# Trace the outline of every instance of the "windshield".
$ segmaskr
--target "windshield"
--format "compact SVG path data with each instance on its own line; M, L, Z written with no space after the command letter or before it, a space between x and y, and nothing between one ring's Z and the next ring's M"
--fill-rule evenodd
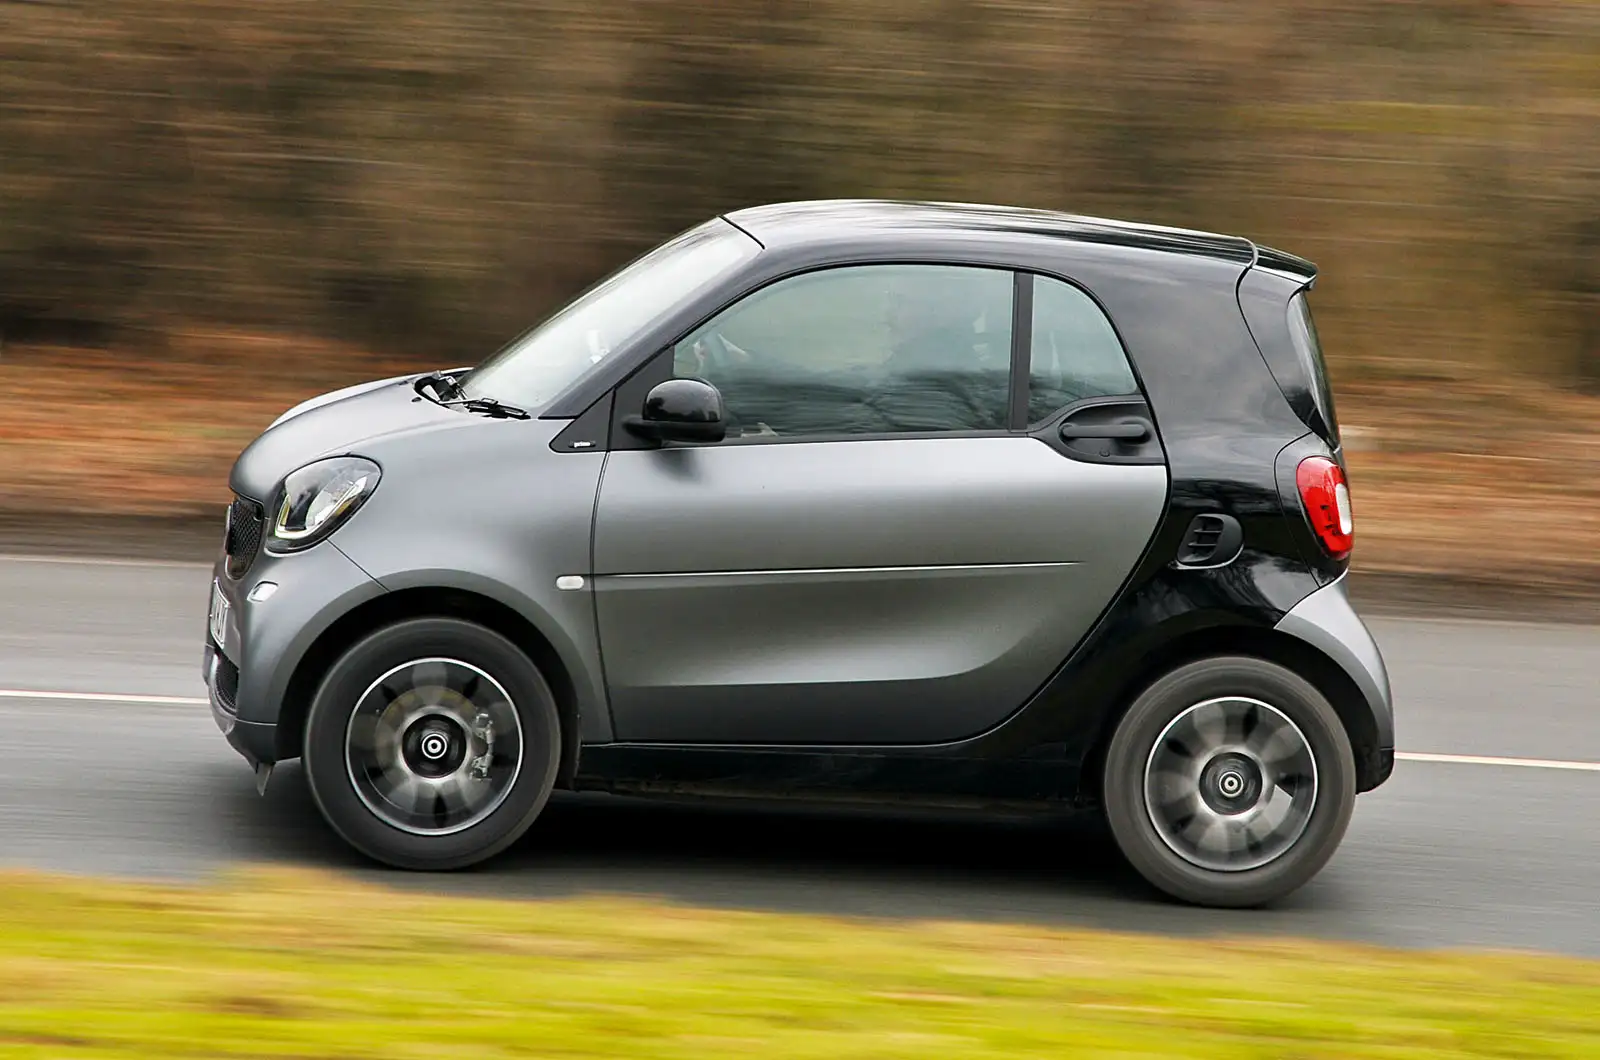
M546 405L591 368L627 345L668 310L755 256L760 246L738 229L719 220L696 227L663 244L597 283L546 321L485 360L464 379L462 388L465 398L493 398L532 411Z

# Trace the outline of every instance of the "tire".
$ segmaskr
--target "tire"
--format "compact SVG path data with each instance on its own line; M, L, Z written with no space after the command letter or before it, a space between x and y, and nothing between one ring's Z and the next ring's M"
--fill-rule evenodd
M1148 882L1171 897L1196 905L1231 908L1255 907L1280 899L1304 885L1324 867L1342 841L1353 810L1356 785L1354 757L1347 731L1326 698L1311 683L1284 667L1253 657L1231 656L1198 660L1166 673L1140 694L1117 725L1107 752L1103 782L1105 814L1118 845L1129 862ZM1298 737L1303 752L1290 752Z
M345 652L325 674L308 713L302 762L316 803L332 829L363 855L396 868L439 871L463 868L501 853L528 829L547 803L559 767L561 742L559 714L550 687L536 666L510 640L481 626L452 618L420 618L401 622L373 632Z

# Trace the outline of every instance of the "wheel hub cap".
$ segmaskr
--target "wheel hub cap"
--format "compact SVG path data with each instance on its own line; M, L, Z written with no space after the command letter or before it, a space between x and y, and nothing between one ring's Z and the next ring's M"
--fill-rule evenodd
M1211 759L1202 772L1199 789L1202 798L1208 807L1217 813L1228 815L1246 812L1258 802L1263 790L1262 772L1258 764L1245 754L1230 752L1217 755Z
M440 716L433 716L411 723L402 740L404 763L413 772L425 777L436 778L446 776L456 771L467 753L469 738L457 721Z

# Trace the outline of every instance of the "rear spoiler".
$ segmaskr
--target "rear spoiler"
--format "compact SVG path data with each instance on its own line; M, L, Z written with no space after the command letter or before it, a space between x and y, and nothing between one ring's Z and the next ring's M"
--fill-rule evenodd
M1252 243L1255 252L1251 267L1275 273L1295 281L1303 288L1308 289L1313 287L1318 276L1317 266L1307 259L1270 247Z

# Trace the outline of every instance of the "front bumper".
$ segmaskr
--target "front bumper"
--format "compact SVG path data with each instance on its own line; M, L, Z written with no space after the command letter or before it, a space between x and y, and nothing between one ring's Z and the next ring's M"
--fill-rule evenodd
M225 558L220 556L213 570L214 591L226 602L222 619L209 625L201 663L213 719L228 741L253 766L298 756L299 731L279 728L287 706L290 718L303 718L307 703L285 703L295 672L322 634L350 610L384 594L384 589L327 540L299 554L281 557L261 553L244 577L236 580L227 576ZM263 582L276 586L266 599L250 598Z
M253 767L276 759L276 724L240 721L233 698L236 693L239 671L208 636L203 655L203 671L213 720L231 745ZM233 694L228 691L231 683Z

